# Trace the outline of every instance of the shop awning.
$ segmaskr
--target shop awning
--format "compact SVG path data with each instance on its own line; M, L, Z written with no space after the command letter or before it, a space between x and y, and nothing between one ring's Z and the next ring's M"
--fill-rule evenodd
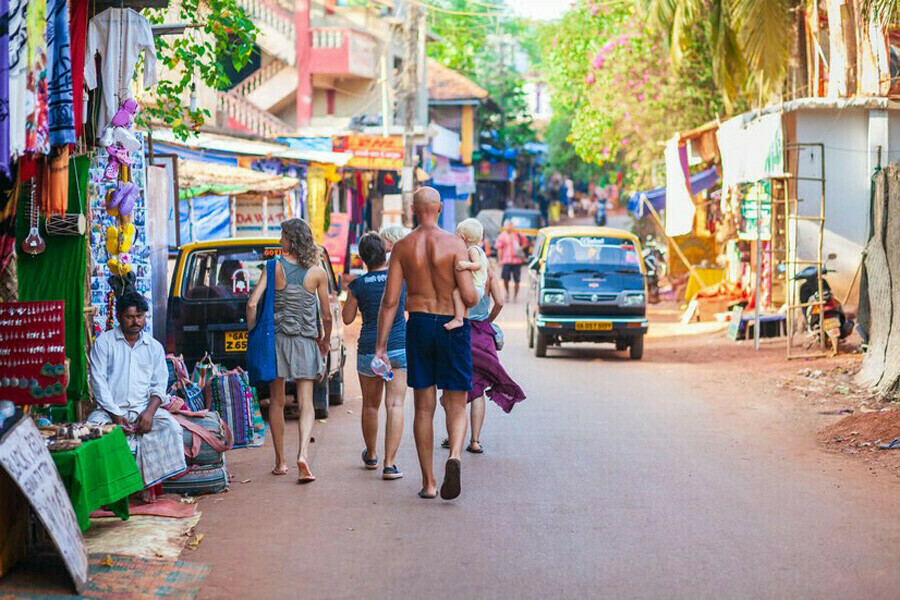
M167 151L175 151L181 158L192 159L198 152L204 159L243 156L280 158L287 160L333 164L340 167L346 165L352 156L348 153L335 152L316 149L300 148L292 148L286 145L264 141L252 140L225 135L201 132L187 140L177 139L171 129L163 128L153 130L153 141L163 143ZM178 150L183 148L184 154Z
M205 195L225 195L230 196L251 193L276 193L283 192L296 188L299 183L298 178L268 174L244 168L212 163L189 160L178 160L179 195L182 199Z
M629 201L627 207L629 211L640 216L643 215L643 206L642 197L646 197L647 199L657 211L665 210L666 188L663 187L647 191L635 193ZM695 195L714 186L719 180L719 176L715 168L711 168L691 176L690 179L691 193Z

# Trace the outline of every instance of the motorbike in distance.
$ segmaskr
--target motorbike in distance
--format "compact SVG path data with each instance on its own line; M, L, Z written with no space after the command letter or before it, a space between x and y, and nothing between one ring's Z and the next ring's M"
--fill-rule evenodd
M647 236L643 245L642 252L642 257L645 265L647 285L647 298L648 302L655 304L659 302L659 280L666 275L666 262L665 255L662 249L652 236Z
M828 267L828 261L835 259L836 255L832 253L828 255L828 260L822 265L821 272L822 297L820 302L819 294L818 271L815 265L808 266L796 274L792 279L799 282L798 297L803 310L807 330L811 338L819 336L823 327L835 353L838 341L845 338L853 331L854 321L847 317L839 300L835 297L825 276L828 273L834 273Z

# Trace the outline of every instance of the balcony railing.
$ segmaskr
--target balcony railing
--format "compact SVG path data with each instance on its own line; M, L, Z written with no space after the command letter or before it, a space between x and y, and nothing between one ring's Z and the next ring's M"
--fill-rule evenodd
M372 78L376 77L378 45L376 39L369 35L346 27L316 27L311 30L311 54L310 67L313 74Z
M232 90L237 95L243 97L247 97L255 90L259 88L287 66L286 63L276 59L271 61L256 71L237 85Z
M263 137L273 137L291 132L293 128L270 113L257 107L231 90L231 91L219 93L219 109L226 122L221 124L226 127L239 126L250 132Z

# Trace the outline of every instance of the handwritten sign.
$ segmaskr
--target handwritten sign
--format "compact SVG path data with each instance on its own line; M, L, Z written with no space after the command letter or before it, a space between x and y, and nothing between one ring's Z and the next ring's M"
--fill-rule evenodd
M733 340L737 340L741 330L741 325L743 314L743 306L738 304L734 306L731 312L728 330L728 337Z
M21 415L18 421L0 439L0 465L16 483L43 524L60 553L78 592L82 594L88 579L88 554L69 497L42 437L31 419Z

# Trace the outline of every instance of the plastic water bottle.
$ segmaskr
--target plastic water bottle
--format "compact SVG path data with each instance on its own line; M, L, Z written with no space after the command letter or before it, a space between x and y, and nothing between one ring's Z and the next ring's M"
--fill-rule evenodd
M380 358L376 356L373 359L370 364L372 371L377 375L381 377L386 381L391 381L393 378L393 373L391 367Z

